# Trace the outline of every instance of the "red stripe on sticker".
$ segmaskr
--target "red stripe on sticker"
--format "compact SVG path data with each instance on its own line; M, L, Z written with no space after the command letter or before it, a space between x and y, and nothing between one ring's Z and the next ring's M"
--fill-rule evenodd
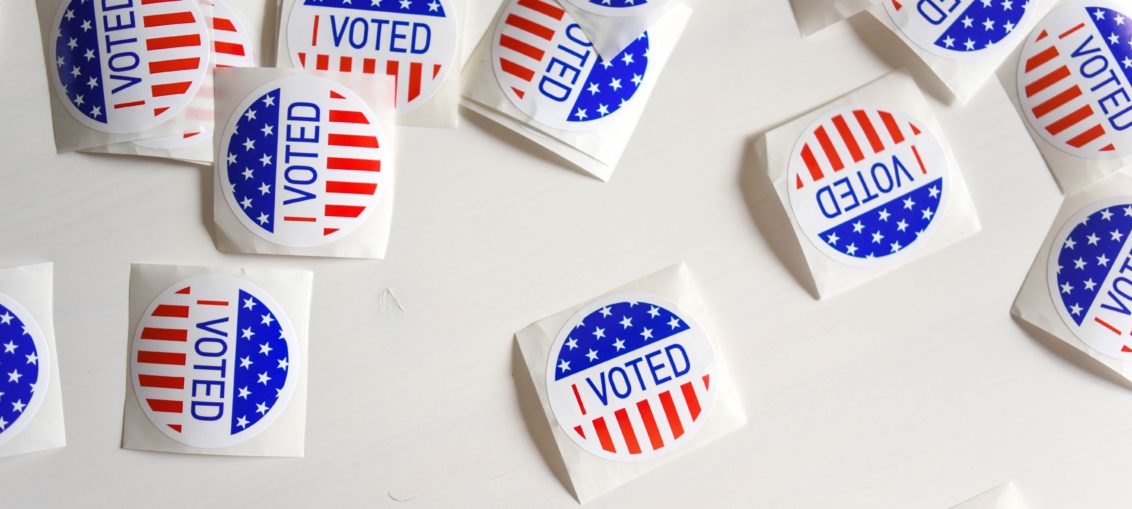
M842 115L838 115L831 119L837 131L842 140L846 145L854 162L859 162L864 159L863 153L847 123Z
M825 129L824 126L820 126L815 130L815 134L824 154L831 164L834 171L839 171L843 169L844 165Z
M326 181L326 192L330 193L368 195L373 195L376 191L378 184L357 182Z
M195 69L200 65L200 58L183 58L181 59L162 60L149 63L149 70L151 74L155 74L188 70Z
M679 438L684 432L683 427L673 401L670 391L666 391L658 395L674 438Z
M1072 76L1070 71L1067 66L1062 66L1025 86L1025 92L1028 98L1035 95L1066 78Z
M345 146L371 148L379 148L377 138L374 136L341 134L328 134L328 144L335 146Z
M153 97L159 97L183 94L189 89L192 83L187 81L185 82L179 82L154 85L151 87Z
M657 450L663 447L664 443L650 406L649 401L646 399L638 402L637 405L638 410L646 429L647 434L650 440L650 444L653 450Z
M157 307L152 314L152 316L159 317L188 318L189 316L189 306L162 304Z
M328 156L326 166L328 169L347 170L372 171L380 171L381 160L330 157Z
M857 110L852 113L864 132L874 153L879 153L884 150L884 146L866 112L862 110Z
M681 390L684 396L687 407L693 420L697 419L701 412L701 408L692 382L686 382L681 385Z
M812 181L817 182L823 178L823 173L816 159L813 154L809 144L804 144L801 154L803 160L810 174Z
M153 411L167 413L181 413L183 410L183 402L178 400L147 399L147 403Z
M214 44L214 48L217 53L238 56L245 56L245 50L242 44L220 41L216 41Z
M198 33L191 35L185 35L151 38L146 40L146 46L147 50L151 51L184 47L197 46L201 45L201 39Z
M216 30L232 32L238 32L234 24L231 20L224 18L213 18L212 28Z
M503 47L520 53L536 61L541 61L545 53L542 49L505 34L501 34L499 42Z
M182 342L187 341L187 330L183 329L176 329L149 327L144 327L140 335L141 339L149 340L176 341Z
M137 357L139 363L157 364L174 365L184 365L186 361L186 355L183 353L175 353L146 351L139 351Z
M143 25L147 28L166 26L180 24L195 23L195 18L191 12L187 11L180 12L148 15L143 17Z
M902 143L905 139L904 135L900 129L898 124L892 115L888 112L884 111L880 111L879 114L890 136L896 144Z
M626 409L622 408L614 412L615 416L629 452L631 454L640 454L641 450L630 420L629 419Z
M519 0L517 3L518 5L538 12L554 19L560 21L566 12L559 7L550 3L540 0Z
M1078 85L1067 89L1033 108L1032 111L1036 117L1040 118L1059 108L1082 95L1082 91Z
M1094 111L1091 105L1086 104L1072 113L1052 123L1046 128L1049 133L1053 135L1057 135L1061 133L1093 115Z
M410 74L408 94L408 100L411 101L417 98L420 94L422 74L422 64L418 62L414 62L410 64Z
M360 216L365 209L363 206L338 205L325 205L324 215L332 217L350 217L355 218Z
M1056 46L1051 46L1027 59L1025 68L1025 72L1029 73L1047 63L1060 55L1059 51Z
M1073 147L1080 148L1096 140L1105 134L1104 128L1098 124L1066 142Z
M554 32L552 29L523 17L513 14L509 14L505 21L506 24L527 32L548 41L552 40L554 36Z
M183 389L185 385L183 377L151 375L141 374L139 377L139 382L142 387L177 389Z
M606 425L604 418L599 417L593 421L594 426L600 442L603 449L609 452L616 452L615 448Z
M330 110L329 117L330 122L364 124L368 124L368 121L363 113L355 111Z
M502 70L507 73L529 82L533 79L535 72L532 70L505 58L500 58L501 71Z

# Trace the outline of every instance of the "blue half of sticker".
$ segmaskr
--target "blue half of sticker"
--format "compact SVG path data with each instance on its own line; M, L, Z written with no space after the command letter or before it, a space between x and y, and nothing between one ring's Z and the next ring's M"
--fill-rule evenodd
M643 5L648 3L648 0L588 0L592 4L605 7L618 8L628 8Z
M37 352L31 332L20 317L7 307L0 305L0 434L11 426L22 416L25 409L31 402L39 376L39 357L47 352Z
M76 109L89 119L102 124L107 122L105 95L102 89L101 75L102 69L98 32L93 25L96 20L94 2L81 1L71 1L61 19L56 46L55 65L64 91L68 99Z
M952 16L950 25L934 43L937 47L960 52L974 52L983 50L999 42L1011 34L1020 22L1029 7L1029 0L977 0L966 8L960 16ZM937 5L934 0L920 1L918 7L920 14L931 23L934 18L925 14L924 5ZM936 11L929 9L929 14Z
M602 118L620 109L639 89L644 78L648 63L649 42L647 33L643 33L615 57L609 60L599 58L587 79L582 92L575 102L568 122L584 122Z
M689 326L674 313L662 307L644 302L620 302L602 308L587 315L574 328L563 344L557 358L555 380L560 380L610 360L627 355L640 349L649 347L657 342L684 331L689 330Z
M274 161L278 146L279 106L280 89L276 88L261 96L242 114L229 141L227 159L228 180L232 185L232 190L242 212L254 223L268 232L274 232L276 200L275 187L278 161Z
M240 303L237 320L236 370L234 380L233 410L231 424L231 434L236 434L256 424L278 401L288 374L289 366L287 342L282 329L273 312L260 300L242 289L239 293Z
M849 256L864 259L878 258L899 252L918 240L934 219L939 207L944 184L942 176L890 201L887 205L879 207L845 221L821 233L820 239L834 249Z
M445 17L445 12L441 3L436 0L305 0L304 5L333 8L349 9L374 12L395 13L423 16ZM395 24L402 24L407 29L408 23L402 22L391 22L389 30L397 31ZM354 20L346 20L346 23L359 22L363 24L369 24L369 20L358 18ZM375 29L380 33L381 23Z
M1105 7L1089 7L1088 11L1091 15L1092 21L1100 34L1108 34L1103 41L1111 52L1124 76L1126 84L1132 83L1132 21L1119 12Z
M1062 304L1076 324L1080 326L1097 297L1109 273L1119 266L1118 256L1128 236L1132 231L1132 205L1120 204L1096 211L1074 227L1059 250L1058 257L1057 283Z

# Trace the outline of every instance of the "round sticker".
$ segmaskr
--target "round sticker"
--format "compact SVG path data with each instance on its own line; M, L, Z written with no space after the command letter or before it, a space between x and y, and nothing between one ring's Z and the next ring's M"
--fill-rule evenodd
M1104 355L1123 360L1132 359L1132 298L1132 243L1128 242L1132 228L1132 197L1125 196L1105 200L1083 208L1067 221L1052 244L1047 269L1048 286L1054 305L1066 326L1082 341L1094 350Z
M192 447L217 448L239 444L263 432L284 410L295 389L297 376L292 372L301 365L296 333L284 310L265 291L242 279L220 274L207 274L186 279L170 287L155 299L142 317L135 333L131 355L132 383L140 405L154 425L172 439Z
M966 54L977 54L996 47L1022 35L1015 35L1015 28L1021 23L1024 16L1032 9L1028 0L884 0L884 6L894 23L902 33L916 44L933 54L947 58L956 58Z
M46 396L50 378L51 360L45 336L29 312L8 296L0 293L0 444L4 444L21 432L34 417Z
M1066 4L1052 11L1033 32L1023 48L1018 69L1019 98L1025 114L1031 125L1048 143L1074 156L1091 159L1122 157L1132 154L1132 29L1132 22L1110 2L1100 1L1088 4L1077 3Z
M553 128L568 130L596 130L632 100L647 78L649 40L647 32L642 34L612 60L602 60L581 28L554 0L511 0L502 15L493 40L492 57L496 77L505 95L521 111L536 121Z
M396 106L401 111L410 111L427 102L440 87L455 64L455 57L459 39L459 23L450 0L297 0L287 17L287 48L293 66L300 68L393 76L396 80Z
M799 226L813 244L831 258L850 265L867 266L876 264L878 259L896 259L934 231L950 172L942 145L921 123L894 109L871 106L842 107L824 115L806 129L794 149L788 168L789 200Z
M559 333L552 346L546 373L547 395L555 418L572 440L588 452L603 458L620 461L648 460L660 456L687 443L697 432L713 406L718 390L712 384L716 369L715 352L705 330L690 316L665 299L648 294L622 294L594 301L571 318Z
M375 115L361 99L347 88L325 78L309 75L293 75L272 81L250 94L235 111L225 129L220 146L219 176L230 208L243 225L265 240L284 246L307 247L329 243L347 235L363 224L375 207L388 168L381 166L385 155L383 132Z
M254 48L249 31L243 25L236 14L224 0L212 0L213 16L210 22L216 68L243 67L256 67ZM210 99L206 109L191 103L188 111L189 121L199 121L200 125L196 129L188 130L182 134L135 141L136 145L147 148L162 150L172 150L186 147L209 141L210 126L213 120L212 104ZM211 98L213 93L212 87L209 83L198 91L197 99Z
M668 0L568 0L574 5L586 11L605 16L619 17L622 16L638 16L652 11L668 2Z
M51 74L56 93L72 116L89 128L106 133L131 133L153 128L181 112L195 95L205 78L209 66L210 50L206 21L194 0L141 1L125 0L69 0L62 2L57 16L52 47L56 70Z

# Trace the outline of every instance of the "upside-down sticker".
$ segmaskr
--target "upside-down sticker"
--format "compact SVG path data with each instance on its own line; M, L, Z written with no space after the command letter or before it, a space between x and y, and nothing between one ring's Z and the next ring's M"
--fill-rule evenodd
M959 59L966 55L983 54L989 50L1008 45L1021 36L1021 31L1014 30L1033 9L1029 0L884 0L885 9L903 34L919 46L936 55L952 59Z
M935 230L948 187L949 166L942 146L923 124L894 109L871 106L855 106L841 108L824 114L803 132L791 156L788 171L788 197L798 224L810 242L831 258L851 265L868 266L900 257L913 247L925 244L924 239Z

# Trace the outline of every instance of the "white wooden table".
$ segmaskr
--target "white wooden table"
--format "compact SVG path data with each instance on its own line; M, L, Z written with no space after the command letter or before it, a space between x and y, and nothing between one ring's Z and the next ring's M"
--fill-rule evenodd
M1003 90L994 83L965 107L940 113L982 216L984 232L966 242L834 300L818 302L801 286L791 237L776 199L759 186L746 145L757 134L829 99L912 62L896 40L867 23L841 26L802 42L786 0L701 0L616 174L607 185L571 170L527 140L469 115L458 130L403 130L400 139L400 186L389 260L374 262L221 255L213 247L202 202L202 170L144 159L54 153L44 72L32 1L0 1L0 112L0 266L46 261L56 262L55 310L69 446L57 451L0 460L0 507L574 507L543 417L522 385L512 332L540 318L676 261L687 260L700 281L751 419L747 429L592 503L592 507L946 507L1011 479L1035 508L1126 507L1132 455L1132 391L1066 347L1030 336L1008 316L1009 306L1061 198ZM126 375L128 266L133 262L304 267L315 271L306 459L265 459L204 457L126 451L118 448Z

